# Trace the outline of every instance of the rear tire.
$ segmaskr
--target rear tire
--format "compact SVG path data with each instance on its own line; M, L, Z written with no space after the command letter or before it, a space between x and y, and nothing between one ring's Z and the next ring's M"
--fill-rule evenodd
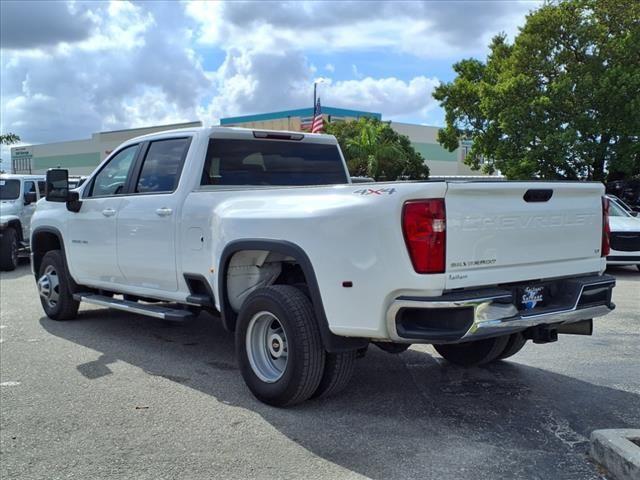
M290 285L275 285L255 290L249 295L243 304L238 317L236 332L236 351L240 369L245 382L256 398L267 404L280 407L293 405L304 401L311 397L318 388L322 379L325 365L325 353L311 302L304 293Z
M498 356L496 360L503 360L508 358L514 355L520 351L525 345L527 340L521 332L510 335L508 339L507 344L503 352Z
M353 375L355 367L355 362L357 355L357 351L353 351L338 353L326 353L326 357L324 371L321 381L315 392L313 393L312 398L324 398L338 393L347 387Z
M510 335L468 342L459 344L433 345L436 351L444 358L448 361L457 365L467 367L475 366L485 364L497 359L506 348Z
M17 233L15 229L11 227L7 227L2 233L0 240L0 270L5 271L12 271L16 269L18 265L18 250Z
M46 314L50 319L60 321L76 318L79 306L79 302L73 299L73 283L67 271L62 253L58 250L53 250L46 253L41 262L37 284L39 294L42 306Z

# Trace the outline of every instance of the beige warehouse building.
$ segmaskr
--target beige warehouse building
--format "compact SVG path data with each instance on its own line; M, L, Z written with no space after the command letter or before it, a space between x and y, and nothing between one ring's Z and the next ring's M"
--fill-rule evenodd
M201 121L192 122L94 133L91 138L73 141L16 147L11 148L11 167L13 173L44 173L50 168L60 167L68 169L72 175L89 175L99 163L121 143L131 138L164 130L203 126ZM481 175L479 171L474 171L464 164L464 158L471 145L462 142L459 148L452 152L445 149L437 142L438 127L398 122L390 122L391 127L401 134L407 136L416 150L421 153L430 169L431 176L464 176ZM259 129L302 131L305 124L309 124L313 115L313 107L300 109L224 118L220 119L220 125ZM325 122L341 122L355 120L364 117L382 119L381 113L354 110L323 106L322 111Z
M125 141L138 136L165 130L202 126L202 121L120 130L94 133L89 139L16 147L11 148L11 165L12 173L33 174L43 174L50 168L60 167L68 169L72 175L88 175L119 145Z

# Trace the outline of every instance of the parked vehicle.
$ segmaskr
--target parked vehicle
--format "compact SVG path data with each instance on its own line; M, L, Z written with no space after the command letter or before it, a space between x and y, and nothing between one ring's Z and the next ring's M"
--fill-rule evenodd
M431 343L444 358L459 365L470 366L504 359L517 353L527 342L544 343L556 340L559 333L591 334L593 318L610 313L614 278L603 274L609 245L603 184L578 182L401 182L353 184L334 136L215 127L157 133L126 141L107 158L79 189L69 191L66 170L49 171L47 201L40 203L32 222L32 264L43 309L55 321L75 318L80 301L172 321L184 321L201 310L220 314L224 328L235 332L237 358L244 380L257 398L278 407L337 392L348 384L356 360L372 342L388 352L399 353L413 343Z
M632 216L636 217L638 216L638 212L633 210L633 208L621 199L615 195L607 194L607 197L611 200L615 201L620 207Z
M83 184L86 179L86 176L70 176L69 179L69 189L73 189L77 188Z
M640 178L631 178L633 179L611 181L606 184L606 193L615 196L623 201L625 205L632 209L633 211L640 212Z
M0 174L0 270L6 271L16 269L18 262L18 258L21 253L28 253L30 233L30 222L38 200L45 195L45 176L31 175L22 175Z
M609 208L610 230L610 252L607 258L607 265L635 265L640 272L640 218L627 210L621 205L619 201L608 195L610 202Z

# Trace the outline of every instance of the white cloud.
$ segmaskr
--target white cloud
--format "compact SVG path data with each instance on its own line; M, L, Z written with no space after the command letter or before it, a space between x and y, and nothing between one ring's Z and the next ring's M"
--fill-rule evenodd
M169 4L152 4L152 9L126 2L114 2L110 4L96 3L76 4L92 22L95 28L90 36L72 43L55 41L47 47L2 51L2 131L12 131L20 135L23 141L36 143L65 140L85 137L96 131L197 119L197 108L203 96L210 92L211 83L191 45L191 33L186 25L172 21L183 12Z
M327 76L314 78L313 72L304 55L300 51L272 52L232 49L214 76L217 93L209 104L199 110L200 116L206 118L205 125L224 117L312 106L313 82L318 82L318 93L324 105L378 112L391 119L408 115L423 116L436 105L430 93L439 83L437 79L421 76L405 81L394 77L378 78L370 77L337 81Z
M454 61L462 56L482 55L491 36L501 30L514 34L527 9L535 7L537 3L493 2L256 2L86 2L80 1L35 3L2 1L1 132L17 132L27 144L86 137L96 131L200 119L209 126L223 117L311 106L314 79L324 79L317 89L324 105L379 112L389 119L427 120L436 106L431 94L439 80L429 75L428 58L445 57ZM349 73L349 60L340 59L340 76L336 75L336 62L325 55L356 53L360 56L383 51L389 56L399 52L413 56L416 62L425 65L424 74L400 79L392 66L379 78L364 75L355 65ZM212 66L201 57L213 50L224 53L222 64ZM30 18L29 35L16 26L21 18ZM320 54L325 68L317 69L308 59ZM6 148L1 155L7 160Z
M350 80L334 82L322 90L323 102L329 105L338 105L345 108L360 109L383 113L385 118L392 119L408 115L423 116L437 104L431 95L434 89L440 82L435 78L428 78L424 76L417 76L408 81L404 81L393 77L381 78L376 79L369 77L358 80Z
M250 44L265 49L300 48L306 51L331 52L357 49L368 50L385 48L419 57L432 58L477 54L485 51L488 38L501 31L515 33L514 24L522 21L526 12L537 6L540 2L466 1L404 1L384 2L380 1L332 2L233 2L194 2L186 4L186 12L200 24L197 33L199 42L239 48Z

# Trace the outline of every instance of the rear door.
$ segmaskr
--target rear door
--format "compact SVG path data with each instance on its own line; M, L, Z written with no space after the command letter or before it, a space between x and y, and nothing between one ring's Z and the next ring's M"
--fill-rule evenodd
M165 291L177 291L176 240L176 226L179 215L180 199L177 190L183 164L192 138L184 137L158 139L145 143L135 170L131 194L124 199L118 215L117 228L118 264L128 285Z
M601 270L603 264L600 255L602 232L601 196L604 192L602 184L581 182L570 183L532 182L468 182L470 183L449 183L445 199L447 224L447 289L495 284L596 272Z

